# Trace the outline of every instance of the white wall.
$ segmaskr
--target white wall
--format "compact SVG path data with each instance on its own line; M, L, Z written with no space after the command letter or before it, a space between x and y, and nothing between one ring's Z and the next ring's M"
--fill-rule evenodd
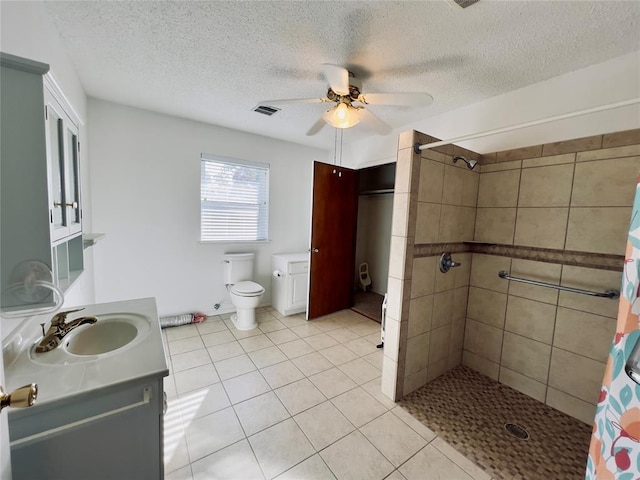
M358 168L392 162L396 159L398 133L410 130L417 130L444 140L513 125L640 97L640 50L617 58L556 77L443 114L397 128L390 134L350 143L344 146L345 167ZM632 106L546 124L512 132L459 143L463 147L479 153L486 153L630 129L640 128L640 104Z
M50 74L59 86L80 119L80 139L86 144L88 133L86 118L87 98L73 67L64 49L57 30L53 25L43 2L27 2L1 1L0 6L0 49L4 52L42 62L50 65ZM65 307L77 305L94 303L95 299L94 289L93 250L88 248L84 253L85 271L65 295ZM92 228L91 195L89 187L89 166L87 150L83 149L81 153L82 196L83 202L83 227L85 232L90 232Z
M359 288L358 271L360 263L367 262L369 267L369 273L372 283L371 290L382 295L387 292L387 282L388 278L393 202L393 194L383 194L379 195L359 195L356 253L356 284Z
M271 276L271 255L277 253L306 252L309 246L312 170L312 161L327 158L324 151L242 132L124 106L95 99L89 99L89 122L92 128L89 146L92 172L91 183L95 231L107 234L95 247L96 297L99 302L150 296L156 297L160 315L200 311L214 314L213 305L223 299L228 302L222 274L222 254L229 252L256 252L257 258L255 280L267 289L263 304L270 304ZM202 152L270 163L270 243L229 244L199 243L200 156ZM230 311L232 306L227 302L220 311Z

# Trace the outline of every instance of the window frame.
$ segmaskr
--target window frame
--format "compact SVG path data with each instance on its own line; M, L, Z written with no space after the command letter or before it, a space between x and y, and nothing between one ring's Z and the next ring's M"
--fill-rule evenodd
M211 243L215 244L234 243L270 243L270 163L246 160L205 153L201 153L200 158L200 228L199 243ZM205 185L203 171L203 165L207 162L211 162L221 164L236 166L252 167L256 169L263 170L266 175L266 182L256 182L256 185L264 185L263 198L264 205L261 207L259 203L254 204L258 207L258 217L256 227L258 233L263 230L265 238L248 239L236 238L214 239L203 237L203 227L204 223L203 219L204 205L206 198L204 195L204 189ZM266 225L260 230L260 222L262 222Z

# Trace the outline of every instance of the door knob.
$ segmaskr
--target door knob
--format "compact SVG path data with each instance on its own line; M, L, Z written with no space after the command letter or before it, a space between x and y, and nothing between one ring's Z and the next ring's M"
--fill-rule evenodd
M313 248L312 251L314 253L318 253L319 251L319 249L317 248Z
M9 394L5 394L1 386L0 389L0 410L6 407L23 408L32 406L36 401L38 389L37 384L29 384L15 390Z

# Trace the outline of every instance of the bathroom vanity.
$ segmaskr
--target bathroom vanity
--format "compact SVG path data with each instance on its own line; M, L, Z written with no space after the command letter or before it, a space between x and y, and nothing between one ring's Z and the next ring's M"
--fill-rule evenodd
M308 292L309 260L309 253L273 254L272 259L273 278L272 283L272 305L283 315L289 315L297 313L305 312L307 308Z
M38 319L31 319L5 346L5 378L9 390L32 382L38 384L38 397L34 406L27 409L13 409L9 411L9 427L13 479L126 479L163 479L163 377L169 375L154 298L87 306L83 311L69 316L96 316L96 324L82 325L65 336L60 346L49 352L36 354L34 348L42 334ZM100 337L92 336L90 329L102 324ZM121 336L123 331L131 332L135 328L135 335ZM80 342L86 346L84 350L79 349Z

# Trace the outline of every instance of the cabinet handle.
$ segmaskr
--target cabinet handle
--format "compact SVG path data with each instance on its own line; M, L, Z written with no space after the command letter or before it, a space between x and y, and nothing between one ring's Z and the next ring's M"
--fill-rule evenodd
M58 208L63 206L67 207L71 207L75 209L79 208L78 207L78 202L75 201L71 203L66 203L54 202L54 206Z
M33 384L26 385L17 389L10 394L6 394L0 386L0 410L6 407L23 408L32 406L36 400L38 391L37 384Z

